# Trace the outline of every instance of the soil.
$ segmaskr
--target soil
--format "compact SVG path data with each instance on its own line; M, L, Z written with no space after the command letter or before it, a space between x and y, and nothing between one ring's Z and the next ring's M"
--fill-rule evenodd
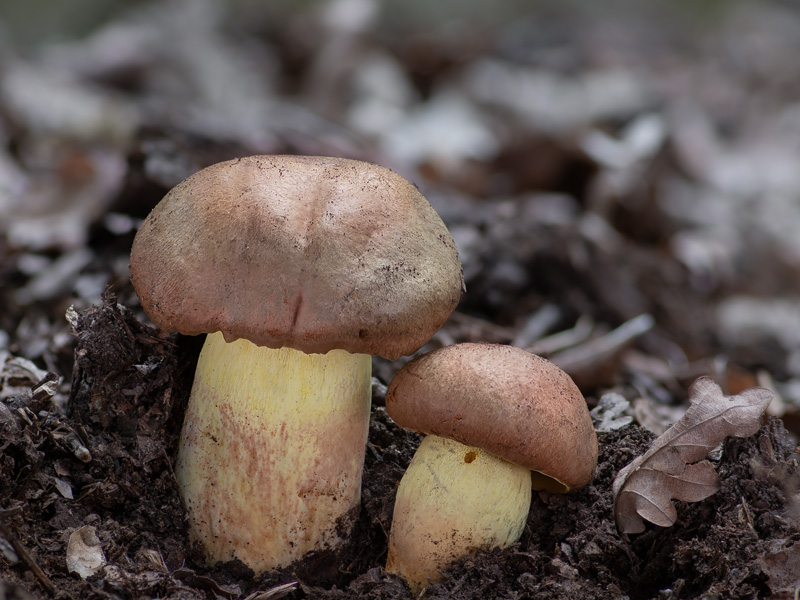
M62 599L412 599L406 583L384 570L395 492L421 438L396 426L384 410L385 386L405 361L373 360L373 403L359 517L344 548L319 552L277 572L255 573L239 561L208 566L187 538L185 513L173 472L178 437L202 339L164 333L151 326L128 279L128 256L137 225L172 186L206 165L244 155L272 153L333 155L368 160L391 167L418 185L448 226L460 250L467 290L454 314L420 353L461 341L514 344L551 359L575 380L592 409L615 397L621 412L598 432L600 458L591 484L563 495L536 491L522 538L508 548L480 551L456 564L417 597L434 599L794 599L800 592L800 472L797 461L800 426L800 170L797 63L800 47L800 12L792 2L711 3L701 12L690 3L578 2L493 4L461 2L454 14L440 14L437 3L336 0L289 3L82 0L105 16L77 17L76 29L18 48L41 24L10 0L0 3L0 327L0 600ZM616 530L611 499L614 476L685 412L689 385L701 375L712 377L729 396L756 385L774 389L775 399L755 436L728 439L709 456L722 481L719 491L700 502L676 502L677 523L625 537ZM81 577L73 559L99 559L101 567Z
M109 292L101 305L79 313L74 325L77 339L75 371L67 416L55 417L35 394L22 394L7 402L13 412L4 417L0 487L7 502L1 517L5 536L29 551L44 575L39 579L25 560L3 563L4 598L46 597L49 584L60 598L208 598L267 597L280 585L294 582L283 598L412 598L403 581L383 571L395 489L421 437L396 427L386 413L378 386L374 400L360 514L349 544L338 553L320 552L276 573L255 574L238 561L205 568L198 550L187 541L183 509L172 469L180 426L198 350L197 339L166 335L142 323ZM612 512L611 485L618 470L647 449L655 436L635 423L611 432L599 432L600 457L594 480L585 488L562 495L540 492L534 496L527 525L519 542L507 548L478 552L447 571L443 582L426 588L424 598L721 598L792 597L778 592L796 570L800 537L795 499L800 490L800 470L792 457L797 449L779 420L772 418L752 438L727 440L714 463L723 481L719 492L701 503L678 503L679 520L673 528L651 528L627 541L617 533ZM85 524L93 526L108 563L99 573L84 580L67 572L65 556L69 534ZM65 442L65 432L74 433L92 457L84 463Z

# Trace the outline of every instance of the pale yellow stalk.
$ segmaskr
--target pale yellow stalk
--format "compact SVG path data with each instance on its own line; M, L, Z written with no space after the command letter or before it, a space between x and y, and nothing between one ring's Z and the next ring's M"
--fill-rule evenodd
M286 348L276 350L257 346L243 339L227 344L220 333L209 334L200 356L181 437L176 474L187 509L191 539L201 542L209 563L237 558L258 572L289 564L312 550L337 547L348 534L359 505L364 453L368 430L371 393L371 356L334 349L326 354L309 354Z
M512 464L476 447L467 446L459 442L429 434L422 442L402 479L397 492L390 537L386 569L406 579L415 595L427 585L441 580L440 571L480 548L504 547L518 540L524 528L531 503L531 474L527 468Z

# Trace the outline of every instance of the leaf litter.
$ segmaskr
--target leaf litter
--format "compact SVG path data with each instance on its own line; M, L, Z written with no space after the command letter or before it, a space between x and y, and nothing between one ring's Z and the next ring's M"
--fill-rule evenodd
M650 449L619 471L613 483L614 512L618 530L623 534L641 533L646 528L643 519L664 527L672 526L678 518L672 498L688 502L698 502L717 492L720 486L719 478L711 462L703 459L727 437L749 437L758 431L763 415L774 395L773 391L762 388L750 388L737 395L726 398L717 384L708 377L702 377L693 383L689 391L690 406L682 418L655 440Z
M537 493L520 543L467 558L425 593L428 598L793 598L796 590L800 513L796 437L800 430L800 342L793 332L798 256L796 64L800 15L788 5L738 2L716 15L676 15L656 5L615 11L571 3L496 21L509 7L499 2L488 16L467 1L460 22L368 0L323 0L324 10L297 7L163 0L120 10L87 35L59 35L27 53L3 39L0 98L0 366L25 359L40 372L5 379L0 411L0 598L34 598L409 598L404 582L382 572L395 488L420 438L398 430L384 412L381 387L400 365L375 360L375 392L360 516L350 545L337 555L321 552L279 573L255 574L239 563L204 566L185 536L183 511L171 470L198 341L164 335L148 326L127 279L128 252L136 226L169 187L205 165L245 154L276 152L344 155L388 164L417 183L450 227L461 250L468 290L458 311L425 349L461 341L516 343L564 361L591 403L612 392L634 408L606 416L596 477L586 489L564 496ZM700 375L710 375L732 396L767 379L785 401L785 410L748 438L728 438L714 455L720 490L700 502L675 501L677 520L669 529L651 527L626 542L616 530L611 485L619 470L649 449L655 436L640 424L662 431L685 412L685 387ZM107 563L85 580L68 573L69 533L93 527ZM37 388L49 371L58 378ZM100 296L109 285L118 297Z

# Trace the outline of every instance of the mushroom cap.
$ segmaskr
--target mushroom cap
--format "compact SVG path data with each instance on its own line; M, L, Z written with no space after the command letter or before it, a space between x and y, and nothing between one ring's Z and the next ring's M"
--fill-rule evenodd
M399 426L419 432L449 438L470 446L477 446L501 458L556 480L568 489L580 487L591 481L596 465L598 452L596 436L586 402L576 385L566 373L545 359L518 348L504 345L464 343L445 347L414 359L403 367L390 382L386 397L386 410Z
M308 353L324 353L336 348L394 359L419 349L446 320L458 303L464 283L457 249L443 222L417 188L391 170L370 163L338 158L291 156L253 156L215 164L192 175L169 192L143 222L131 249L130 277L145 311L160 329L191 335L221 331L228 342L241 338L270 348L289 347Z

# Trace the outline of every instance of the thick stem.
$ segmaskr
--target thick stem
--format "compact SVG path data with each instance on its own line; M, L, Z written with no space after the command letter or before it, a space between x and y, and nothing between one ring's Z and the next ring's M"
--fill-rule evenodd
M531 503L531 474L526 468L505 461L483 450L430 434L422 442L402 479L397 493L390 536L387 570L404 577L415 594L428 584L441 580L440 571L480 548L504 547L518 540L524 528Z
M311 550L337 547L349 532L359 502L365 447L369 424L371 357L338 350L310 355L291 349L274 350L257 346L243 339L227 344L220 333L209 334L199 359L181 438L175 474L188 510L191 539L201 542L209 563L238 558L257 572L289 564Z

